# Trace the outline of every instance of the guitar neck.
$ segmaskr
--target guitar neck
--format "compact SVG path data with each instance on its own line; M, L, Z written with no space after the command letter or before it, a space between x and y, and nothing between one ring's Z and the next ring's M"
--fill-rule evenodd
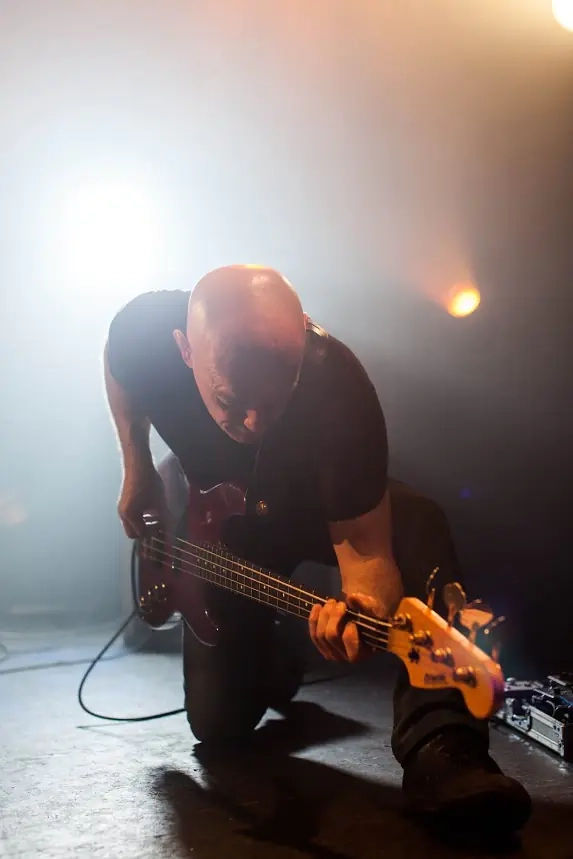
M302 619L308 619L314 605L326 603L327 598L293 584L287 579L256 565L247 564L221 547L204 543L196 544L178 538L174 543L169 554L175 570L196 576L220 587ZM388 649L388 635L391 624L348 609L347 618L357 624L364 641L375 649L384 650Z

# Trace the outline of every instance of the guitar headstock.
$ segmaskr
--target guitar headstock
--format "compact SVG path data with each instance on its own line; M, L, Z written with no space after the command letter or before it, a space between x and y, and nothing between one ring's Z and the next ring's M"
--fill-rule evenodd
M393 619L389 634L388 649L400 658L407 668L411 684L416 687L427 689L457 688L463 695L467 708L478 719L488 719L500 708L503 697L504 679L502 669L496 660L488 655L475 644L475 629L466 637L453 626L454 615L463 607L457 603L455 595L450 592L452 598L449 621L443 618L432 609L433 598L428 605L415 598L403 598ZM478 617L480 627L485 617Z

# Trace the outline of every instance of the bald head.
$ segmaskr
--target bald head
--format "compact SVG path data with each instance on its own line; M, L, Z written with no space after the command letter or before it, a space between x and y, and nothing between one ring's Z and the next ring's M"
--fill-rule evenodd
M273 349L288 348L293 345L299 345L304 336L304 315L299 298L287 280L278 272L273 269L256 266L238 265L219 268L209 273L198 282L191 295L189 305L187 334L190 342L202 338L207 338L214 342L218 340L251 341Z
M281 413L296 384L305 348L305 316L298 296L286 279L277 271L265 267L238 265L216 269L202 278L193 290L189 303L186 334L174 332L184 360L193 370L200 393L211 415L223 429L237 441L256 441L264 431Z

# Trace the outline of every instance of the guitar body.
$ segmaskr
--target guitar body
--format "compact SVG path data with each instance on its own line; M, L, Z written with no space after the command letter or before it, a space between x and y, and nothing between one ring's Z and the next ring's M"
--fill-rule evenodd
M222 535L225 524L232 516L243 516L245 512L245 491L235 484L223 483L205 492L189 485L183 475L171 472L167 474L162 475L171 516L179 523L173 535L165 535L151 518L147 518L147 533L139 546L137 571L134 584L134 597L139 617L155 630L165 626L178 614L197 637L206 646L214 646L218 638L217 622L208 611L208 592L214 585L181 570L179 561L192 559L191 551L186 548L188 542L198 544L206 543L223 548ZM182 480L187 496L182 506Z

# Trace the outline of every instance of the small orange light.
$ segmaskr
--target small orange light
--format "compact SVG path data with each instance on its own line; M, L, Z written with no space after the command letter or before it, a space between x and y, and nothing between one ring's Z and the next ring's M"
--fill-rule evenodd
M446 306L449 313L453 316L459 318L467 316L474 312L480 304L481 298L479 290L474 286L470 284L457 284L450 292Z

